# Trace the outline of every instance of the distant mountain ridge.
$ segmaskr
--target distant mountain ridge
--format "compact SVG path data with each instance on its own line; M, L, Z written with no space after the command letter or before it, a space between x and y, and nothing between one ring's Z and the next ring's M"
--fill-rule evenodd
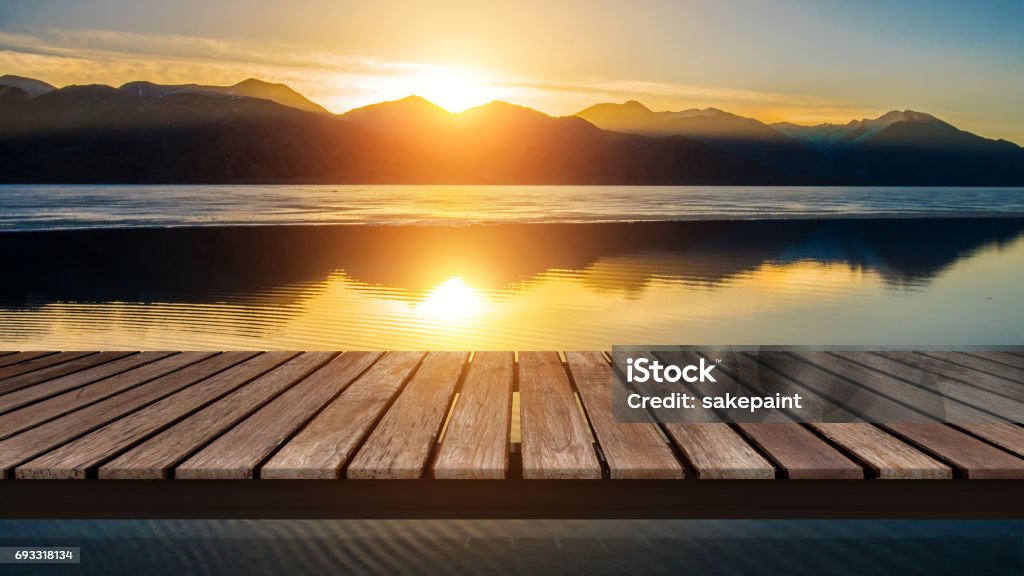
M930 123L953 127L929 114L908 110L900 111L894 110L874 119L853 120L846 124L834 124L828 123L810 126L783 122L770 125L784 134L819 150L833 150L856 144L869 139L894 124L901 122Z
M714 108L692 109L677 111L654 112L638 101L632 100L621 104L606 103L593 106L578 112L576 116L587 120L602 129L653 136L685 136L734 153L790 175L795 180L820 180L829 178L829 164L785 134L755 119L743 117Z
M166 85L137 80L116 88L101 85L56 87L34 79L9 75L0 77L0 182L331 182L523 184L898 185L1024 186L1024 149L1010 142L986 139L961 130L929 114L906 110L840 125L767 124L714 108L656 112L636 101L598 104L567 117L552 117L532 109L497 101L455 115L417 96L375 104L335 115L285 85L250 79L231 86Z
M817 183L834 183L851 185L1024 185L1024 149L1011 142L987 139L959 129L929 114L910 110L893 110L873 119L854 120L846 124L826 124L806 126L789 123L764 124L755 119L741 117L713 108L684 110L680 112L654 112L634 100L619 104L601 104L582 110L578 115L605 129L654 135L684 135L731 151L787 173L808 175Z
M253 78L249 78L231 86L220 86L189 84L185 85L165 85L144 81L134 81L122 85L119 89L129 91L141 96L152 96L159 97L181 93L189 93L256 98L269 100L282 105L306 111L328 114L327 110L321 106L309 100L286 85L269 83Z
M418 99L376 105L357 114L339 116L305 111L260 98L242 97L227 98L201 90L170 90L137 84L126 89L94 85L65 87L31 99L0 100L0 180L8 182L271 183L298 182L320 183L613 184L765 184L779 181L779 176L763 166L685 138L648 138L603 131L579 118L554 118L527 108L496 102L454 115Z
M910 110L894 110L874 119L855 120L843 125L826 124L815 126L801 126L790 124L775 124L776 128L802 144L832 159L852 178L869 180L882 175L888 183L896 185L936 185L940 186L999 185L1020 185L1024 174L1022 163L1024 149L1009 141L988 139L960 129L929 114Z
M16 88L24 91L27 96L33 97L48 93L57 89L56 87L48 83L35 79L8 74L0 76L0 87L5 87Z

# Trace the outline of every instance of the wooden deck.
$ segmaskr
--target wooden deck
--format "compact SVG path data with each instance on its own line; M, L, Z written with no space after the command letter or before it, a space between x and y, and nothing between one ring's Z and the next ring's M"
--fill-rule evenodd
M0 515L60 515L61 497L82 514L102 502L129 501L132 494L218 494L221 499L253 490L271 499L287 484L292 492L335 494L343 501L396 491L444 500L498 497L509 485L539 502L560 493L563 499L632 493L631 499L680 494L773 494L834 503L845 494L890 499L898 510L909 510L920 495L951 494L967 516L986 507L955 496L1009 491L993 514L1024 514L1024 426L999 418L1024 412L1024 355L1017 352L794 352L750 356L782 385L800 389L813 400L816 390L847 386L896 414L913 410L923 372L937 380L954 411L968 415L972 424L724 424L707 422L624 424L614 421L610 405L610 363L601 352L355 352L0 352L0 477ZM39 479L97 479L111 482L45 483ZM26 502L23 498L50 498L51 508ZM830 479L831 483L789 483L786 479ZM227 481L219 488L185 479ZM965 479L1005 480L1010 482L966 483ZM794 360L801 361L802 370L787 373Z

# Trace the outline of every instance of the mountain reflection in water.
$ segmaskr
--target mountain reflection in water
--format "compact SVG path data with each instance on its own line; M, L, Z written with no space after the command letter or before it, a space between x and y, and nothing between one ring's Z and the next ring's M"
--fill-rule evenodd
M949 218L945 219L863 219L562 224L511 224L480 226L266 226L18 232L0 234L0 256L6 264L0 292L0 348L343 349L605 349L616 343L713 343L950 344L1024 344L1024 218Z

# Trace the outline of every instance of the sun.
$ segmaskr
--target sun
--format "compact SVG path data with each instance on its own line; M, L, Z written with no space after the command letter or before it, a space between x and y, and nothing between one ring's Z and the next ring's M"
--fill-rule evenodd
M482 78L466 71L451 69L427 69L409 78L411 94L416 94L453 113L461 112L472 107L481 105L501 98L501 89L489 84Z

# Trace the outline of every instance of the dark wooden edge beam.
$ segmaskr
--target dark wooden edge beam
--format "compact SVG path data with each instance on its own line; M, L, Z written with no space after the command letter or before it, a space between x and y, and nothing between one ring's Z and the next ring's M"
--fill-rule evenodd
M668 480L265 480L55 480L49 481L0 481L0 518L256 518L562 518L851 519L1018 519L1024 517L1024 480L822 480L818 481Z

